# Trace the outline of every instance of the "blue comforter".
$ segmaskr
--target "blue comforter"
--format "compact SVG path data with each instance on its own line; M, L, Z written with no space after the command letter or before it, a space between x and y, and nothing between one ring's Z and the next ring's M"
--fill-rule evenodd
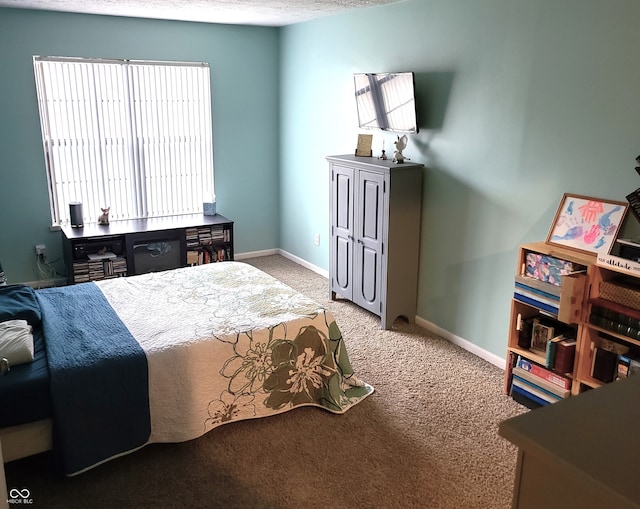
M44 289L36 292L41 311L51 377L51 390L54 418L54 449L58 454L64 473L68 475L79 473L97 464L145 445L149 438L151 429L149 409L148 371L145 353L114 311L98 287L93 282L68 287Z

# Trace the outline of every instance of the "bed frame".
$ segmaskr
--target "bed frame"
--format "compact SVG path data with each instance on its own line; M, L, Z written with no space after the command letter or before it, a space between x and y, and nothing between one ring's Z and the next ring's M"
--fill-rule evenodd
M9 427L0 429L0 509L8 509L8 490L4 468L4 463L12 461L51 450L52 446L52 419L47 419L17 426Z

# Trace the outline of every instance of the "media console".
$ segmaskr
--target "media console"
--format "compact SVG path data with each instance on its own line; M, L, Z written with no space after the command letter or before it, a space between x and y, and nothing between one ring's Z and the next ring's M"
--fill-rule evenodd
M211 216L197 214L189 215L121 221L114 221L107 225L89 224L82 227L62 226L64 260L67 270L67 283L71 284L127 275L132 275L186 266L234 259L233 242L233 221L218 214Z

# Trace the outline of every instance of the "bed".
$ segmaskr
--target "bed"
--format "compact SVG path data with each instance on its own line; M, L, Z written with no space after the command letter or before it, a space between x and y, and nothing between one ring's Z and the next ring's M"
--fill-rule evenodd
M16 366L0 379L0 437L5 462L52 448L56 463L65 475L76 475L113 458L132 452L151 443L192 440L223 424L282 413L300 406L316 406L334 413L343 413L372 393L374 388L355 377L339 327L328 310L253 266L239 262L224 262L42 290L12 285L22 293L20 302L7 305L7 290L0 294L0 321L3 308L10 318L26 311L33 326L34 361Z

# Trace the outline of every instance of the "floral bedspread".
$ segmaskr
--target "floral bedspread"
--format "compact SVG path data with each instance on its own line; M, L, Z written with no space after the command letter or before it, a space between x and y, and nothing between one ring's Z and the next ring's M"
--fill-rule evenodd
M282 413L299 406L316 406L341 414L373 392L373 387L357 379L352 369L341 333L332 315L318 304L256 268L241 262L223 262L149 274L101 281L97 284L119 317L146 353L148 366L151 431L149 442L175 442L193 439L224 423Z

